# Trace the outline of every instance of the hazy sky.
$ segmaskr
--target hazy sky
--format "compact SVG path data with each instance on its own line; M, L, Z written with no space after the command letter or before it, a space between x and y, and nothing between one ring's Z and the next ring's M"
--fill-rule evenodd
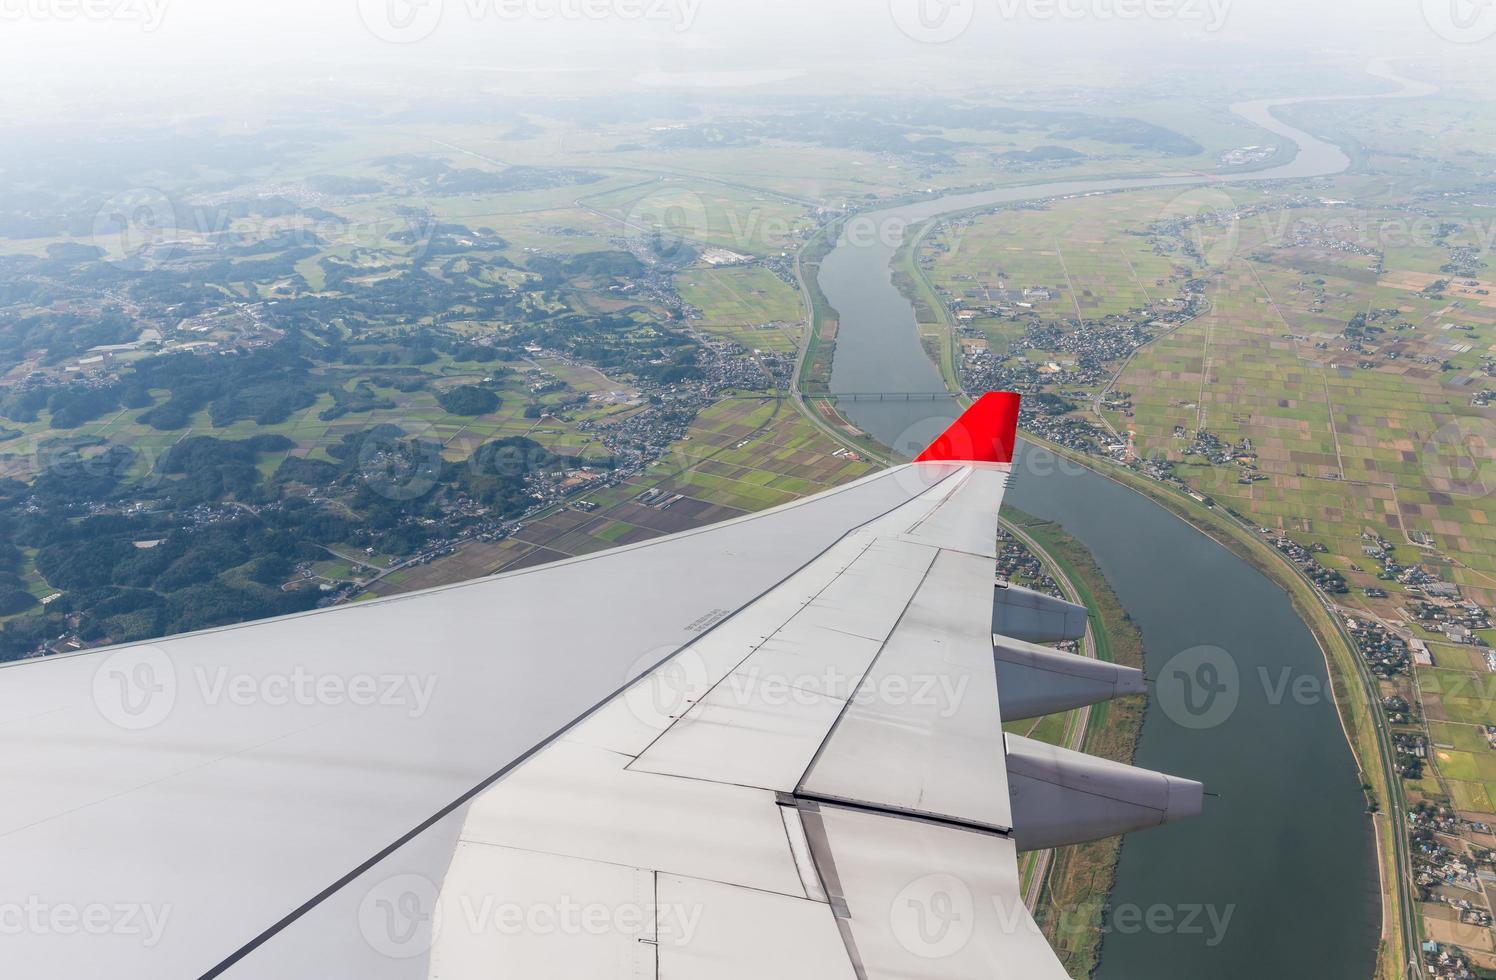
M1251 50L1264 60L1404 54L1426 59L1483 57L1496 64L1496 4L1489 0L783 0L0 0L0 78L8 95L0 104L9 118L51 104L79 105L78 90L94 92L99 104L152 105L171 98L242 97L244 75L264 84L310 88L461 88L464 80L501 78L521 91L597 87L596 72L612 75L608 91L625 84L745 85L808 73L860 89L900 90L1010 75L1042 82L1055 66L1094 61L1098 74L1197 68Z

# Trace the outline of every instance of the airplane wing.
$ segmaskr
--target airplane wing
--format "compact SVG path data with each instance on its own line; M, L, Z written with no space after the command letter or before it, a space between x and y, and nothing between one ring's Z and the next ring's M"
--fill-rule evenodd
M130 646L15 664L0 670L0 972L13 977L702 978L1064 977L1022 901L1016 853L1159 824L1199 810L1200 786L1004 736L1001 723L1142 690L1140 674L1037 645L1083 633L1084 609L1017 588L994 588L996 522L1016 439L1017 395L986 395L916 462L772 511L628 548L423 593Z

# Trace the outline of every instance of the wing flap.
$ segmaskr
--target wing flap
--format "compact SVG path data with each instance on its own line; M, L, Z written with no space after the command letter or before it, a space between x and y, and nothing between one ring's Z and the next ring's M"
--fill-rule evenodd
M1014 844L1000 836L917 820L902 819L835 806L819 806L805 815L811 846L827 878L832 901L843 909L841 927L851 956L867 980L926 977L950 980L1063 980L1068 977L1022 902Z

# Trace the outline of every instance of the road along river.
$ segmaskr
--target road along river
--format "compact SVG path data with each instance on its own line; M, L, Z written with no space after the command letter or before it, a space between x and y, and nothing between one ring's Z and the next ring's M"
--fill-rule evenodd
M1098 974L1105 980L1292 977L1367 978L1372 974L1381 919L1375 846L1352 754L1339 725L1320 648L1281 590L1236 556L1156 504L1096 473L1025 444L1009 501L1023 511L1058 522L1090 549L1145 637L1149 678L1172 678L1149 701L1137 764L1201 780L1219 797L1197 821L1131 836L1124 845ZM945 390L941 375L920 345L912 306L893 285L890 266L898 244L871 230L914 226L938 216L1005 204L1107 192L1246 181L1303 179L1340 173L1350 164L1341 149L1274 118L1272 109L1309 98L1240 103L1232 110L1299 148L1292 162L1256 173L1063 181L930 199L855 218L820 268L818 283L840 319L831 382L832 393L927 393ZM885 444L906 455L928 443L958 413L954 399L911 401L842 400L840 412ZM1406 82L1388 98L1427 95L1432 88Z

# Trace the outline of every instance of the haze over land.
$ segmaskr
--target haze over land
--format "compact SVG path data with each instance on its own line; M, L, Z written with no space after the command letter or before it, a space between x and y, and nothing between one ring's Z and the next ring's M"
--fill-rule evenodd
M27 95L7 100L6 115L47 117L61 106L76 114L116 106L143 111L167 104L177 112L242 111L268 91L316 102L357 96L459 96L481 91L596 94L625 87L769 87L776 90L889 94L937 91L970 95L994 85L1040 90L1072 85L1177 83L1188 96L1224 83L1280 93L1301 84L1304 69L1384 54L1480 64L1479 45L1449 43L1443 3L1403 2L1302 4L1276 0L911 0L870 4L848 0L442 0L316 3L183 0L13 0L4 8L0 71L9 91Z

